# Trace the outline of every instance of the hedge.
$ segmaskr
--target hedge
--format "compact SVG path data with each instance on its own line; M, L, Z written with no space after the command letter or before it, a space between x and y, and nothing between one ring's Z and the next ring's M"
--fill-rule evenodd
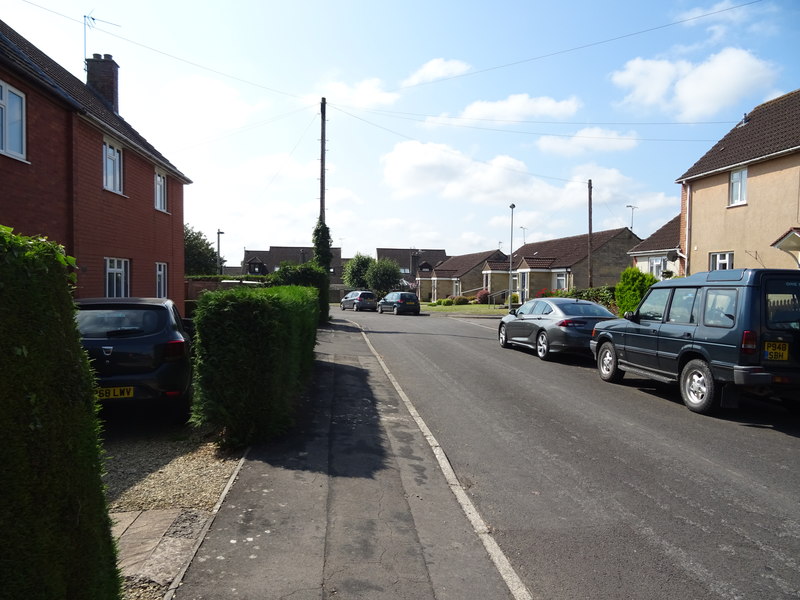
M296 401L313 367L319 305L317 288L295 286L280 286L272 288L236 288L205 293L199 298L194 316L195 334L194 400L192 410L192 423L196 425L210 425L221 430L220 444L225 447L236 447L271 438L284 432L293 424Z
M94 378L76 328L75 309L71 296L69 267L75 264L58 245L41 239L13 235L9 227L0 227L0 374L0 438L4 444L0 469L0 529L3 539L0 549L1 597L31 600L104 600L120 598L121 590L114 543L101 478L102 469Z

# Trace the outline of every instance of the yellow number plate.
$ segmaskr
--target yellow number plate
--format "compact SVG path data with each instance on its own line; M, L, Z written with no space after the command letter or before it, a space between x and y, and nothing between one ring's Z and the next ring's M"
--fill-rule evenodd
M785 342L765 342L764 347L763 358L766 360L783 361L787 361L789 357L789 344Z
M125 387L114 387L98 388L98 398L101 399L132 398L134 395L134 388L130 385Z

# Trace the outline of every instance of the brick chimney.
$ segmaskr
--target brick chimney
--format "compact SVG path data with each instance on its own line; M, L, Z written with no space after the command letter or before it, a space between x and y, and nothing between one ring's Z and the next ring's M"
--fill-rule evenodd
M118 113L118 74L119 66L113 59L112 55L106 54L102 56L99 54L93 54L93 58L86 60L87 70L87 85L104 100L112 108L115 113Z

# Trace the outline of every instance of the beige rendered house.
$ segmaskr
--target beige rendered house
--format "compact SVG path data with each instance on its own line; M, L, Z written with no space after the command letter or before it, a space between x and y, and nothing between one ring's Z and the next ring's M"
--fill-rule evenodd
M465 295L474 295L483 288L483 279L482 270L487 261L498 261L507 260L506 254L499 250L491 250L482 252L450 257L433 267L431 271L419 270L417 276L417 294L422 301L434 301L452 296Z
M628 251L633 261L633 266L645 273L652 273L658 280L681 274L680 247L680 227L681 215L679 214L648 237Z
M755 107L737 125L676 181L682 185L680 235L683 272L687 274L714 269L747 268L798 268L800 256L800 89Z

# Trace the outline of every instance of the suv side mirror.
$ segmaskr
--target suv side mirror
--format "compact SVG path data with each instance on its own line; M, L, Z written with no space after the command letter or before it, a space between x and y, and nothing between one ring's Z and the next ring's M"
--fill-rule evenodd
M638 319L635 312L631 311L626 311L623 316L624 319L634 322L638 322Z

